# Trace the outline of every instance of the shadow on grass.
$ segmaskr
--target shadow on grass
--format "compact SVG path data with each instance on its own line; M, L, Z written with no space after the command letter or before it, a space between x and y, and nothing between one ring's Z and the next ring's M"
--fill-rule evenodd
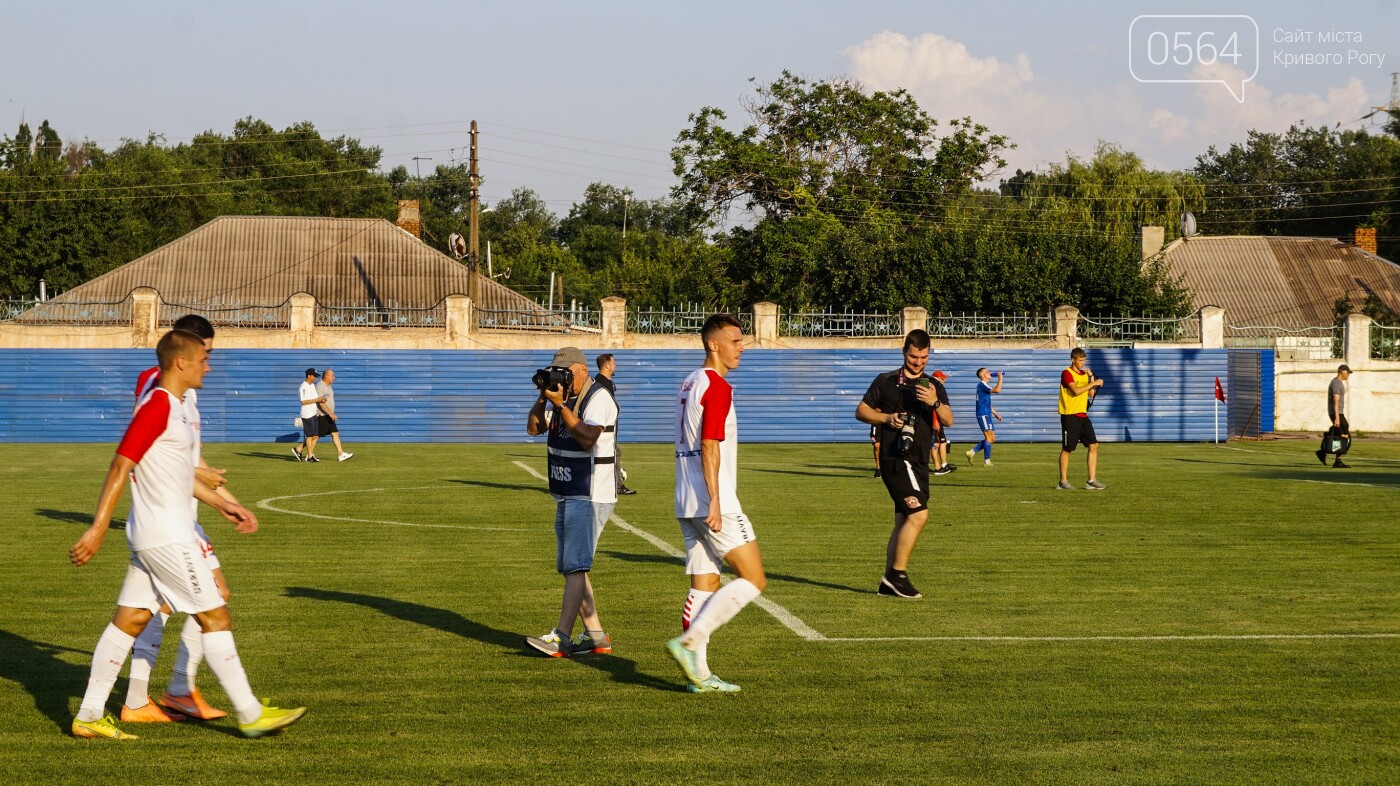
M62 511L44 508L35 510L36 515L53 520L81 525L85 527L92 525L93 517L91 513L87 513L67 511ZM113 519L110 525L111 530L124 530L126 525L123 520Z
M89 676L89 666L80 666L69 663L58 657L58 653L78 653L90 658L90 652L30 640L0 629L0 678L17 683L33 697L35 708L49 719L62 731L67 733L73 719L70 702L73 697L80 696Z
M685 559L661 555L628 553L613 551L599 551L600 554L626 562L656 564L664 564L684 567ZM857 588L846 585L830 583L793 575L769 572L765 572L767 579L797 584L802 584L840 591L869 594L870 590Z
M455 479L451 479L449 482L478 487L502 490L519 491L527 491L538 492L548 494L550 490L546 487L535 485L511 484L473 480Z
M1400 487L1400 473L1355 466L1344 469L1336 469L1329 466L1301 466L1201 459L1175 458L1176 462L1215 465L1243 466L1256 470L1258 476L1272 479L1317 482L1341 485L1372 485Z
M526 650L523 634L497 629L468 619L456 612L406 601L379 596L303 587L287 587L283 595L287 597L360 605L398 619L436 629L446 633L492 645L524 657L536 657L535 653ZM577 663L606 672L614 681L654 688L660 690L684 691L684 686L639 672L635 662L615 655L582 656L573 660Z
M235 455L246 457L294 462L299 461L289 452L285 454L278 454L263 452L248 452L236 453Z

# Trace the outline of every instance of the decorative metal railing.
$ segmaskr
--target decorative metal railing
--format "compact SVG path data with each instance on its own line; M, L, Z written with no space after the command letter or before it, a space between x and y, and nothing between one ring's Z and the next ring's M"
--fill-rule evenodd
M958 313L936 314L929 316L926 330L936 339L1025 338L1052 338L1056 332L1053 311L1041 314L986 315L971 313Z
M517 308L484 309L479 307L473 311L476 328L490 330L552 331L561 332L575 331L598 332L601 328L601 311L579 308L553 311L538 307L521 307Z
M902 313L863 312L845 311L821 311L817 312L779 312L778 335L788 337L898 337L903 335Z
M1370 343L1369 354L1372 359L1383 360L1400 360L1400 326L1388 326L1378 325L1373 323L1370 327Z
M445 324L445 307L444 302L425 308L411 308L391 303L381 304L316 304L314 323L317 327L438 328Z
M1087 341L1186 343L1199 341L1199 316L1193 315L1179 318L1137 317L1133 316L1115 317L1080 317L1077 328L1080 339Z
M24 299L12 299L0 301L0 321L42 325L64 324L71 325L106 325L121 324L130 325L132 321L132 302L130 297L117 302L78 302L53 300L39 301Z
M740 322L745 335L754 335L752 312L731 311L723 308L712 308L697 304L687 304L675 309L630 309L626 312L625 325L628 333L661 335L699 333L708 318L717 313L730 313Z
M276 305L250 305L224 299L193 303L172 303L161 300L159 324L168 327L181 317L190 314L197 314L204 317L217 327L278 328L290 328L291 309L289 301Z
M1229 348L1249 348L1274 349L1277 355L1299 359L1333 359L1343 357L1343 327L1339 325L1291 327L1272 325L1226 325L1224 329L1224 345Z

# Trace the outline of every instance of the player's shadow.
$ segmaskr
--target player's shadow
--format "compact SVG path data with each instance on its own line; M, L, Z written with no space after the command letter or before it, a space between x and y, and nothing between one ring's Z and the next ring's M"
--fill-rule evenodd
M501 490L520 491L529 491L549 494L549 491L547 487L536 485L531 485L500 483L475 480L459 479L452 479L450 482L471 486Z
M68 731L72 720L71 699L80 694L87 682L89 666L71 664L59 657L59 653L74 653L90 657L90 652L34 641L4 630L0 630L0 678L16 683L32 696L35 708L63 731Z
M629 553L613 551L602 551L598 553L626 562L656 564L664 564L674 566L682 566L686 563L683 558L671 557L662 555ZM798 584L804 584L834 590L868 594L869 589L861 589L845 585L830 583L793 575L764 571L768 579Z
M34 510L36 515L53 520L81 525L86 527L92 525L93 517L91 513L87 513L67 511L62 511L44 508ZM125 530L125 522L118 519L113 519L110 524L110 530Z
M815 464L804 464L804 466L815 469L826 469L839 470L854 473L860 476L870 476L874 468L873 463L865 466L833 465Z
M794 475L798 476L816 478L842 478L857 477L854 475L845 473L841 474L830 472L817 472L770 468L752 468L747 471L774 474ZM838 467L834 469L847 469Z
M385 597L303 587L288 587L283 591L286 597L361 605L398 619L429 627L454 635L497 646L511 653L527 657L544 657L524 650L522 633L497 629L468 619L457 612ZM614 681L666 690L684 690L683 686L639 672L635 662L615 655L592 655L579 657L576 662L607 672Z
M234 454L239 456L272 460L296 462L298 461L290 452L283 454L277 454L265 452L242 452Z

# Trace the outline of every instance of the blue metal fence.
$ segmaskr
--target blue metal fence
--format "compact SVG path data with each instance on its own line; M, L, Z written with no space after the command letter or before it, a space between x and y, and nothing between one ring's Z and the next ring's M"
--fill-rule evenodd
M550 360L551 351L369 351L218 349L200 398L205 441L284 442L296 439L297 391L305 367L335 368L339 421L347 442L525 442L524 418L535 397L529 375ZM0 351L0 442L116 442L128 422L135 376L155 361L151 350L4 350ZM853 419L853 411L875 374L896 368L901 360L897 349L845 350L750 350L732 375L742 437L749 442L857 442L867 439L869 428ZM1228 350L1090 349L1088 364L1106 384L1091 414L1103 441L1193 441L1213 438L1213 378L1228 379ZM949 434L955 442L975 441L975 371L980 365L1007 372L996 406L1005 419L997 428L1001 441L1058 442L1057 384L1068 355L1064 350L935 351L928 367L949 373L948 387L957 420ZM683 377L704 361L697 350L614 350L626 442L671 442L676 392ZM1271 367L1265 404L1257 419L1269 431L1273 421Z

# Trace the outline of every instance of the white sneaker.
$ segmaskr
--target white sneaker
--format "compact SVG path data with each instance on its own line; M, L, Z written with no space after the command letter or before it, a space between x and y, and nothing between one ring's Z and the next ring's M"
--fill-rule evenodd
M969 465L973 464L976 451L977 450L973 449L965 452Z
M343 452L339 455L338 460L343 462L353 457L354 454L350 452Z
M992 467L993 465L992 461L989 459L985 459L984 462L984 466L987 467Z

